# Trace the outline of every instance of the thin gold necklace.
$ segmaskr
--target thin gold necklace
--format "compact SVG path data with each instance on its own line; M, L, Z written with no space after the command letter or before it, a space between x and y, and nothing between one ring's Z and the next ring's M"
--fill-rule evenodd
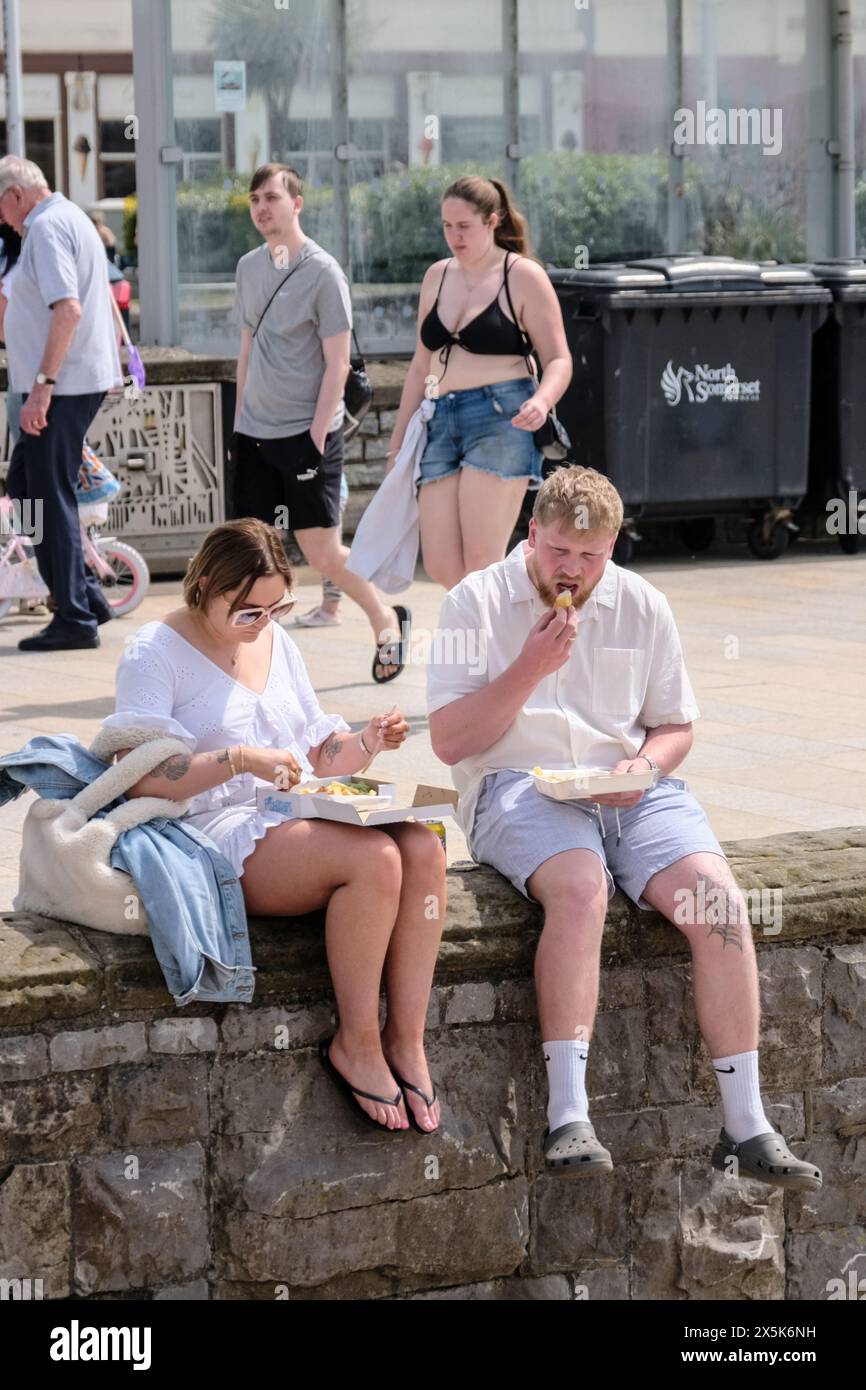
M214 641L214 640L207 631L206 624L206 620L202 618L198 625L203 629L208 640L219 649L220 644ZM234 654L230 656L230 663L232 667L236 667L238 663L240 650L240 644ZM196 615L194 614L194 620Z

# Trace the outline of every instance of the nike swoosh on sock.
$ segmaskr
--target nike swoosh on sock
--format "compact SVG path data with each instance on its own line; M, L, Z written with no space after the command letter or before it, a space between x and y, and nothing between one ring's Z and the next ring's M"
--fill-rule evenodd
M720 1068L718 1067L714 1068L717 1072L726 1073L734 1073L736 1069L732 1066L725 1068Z

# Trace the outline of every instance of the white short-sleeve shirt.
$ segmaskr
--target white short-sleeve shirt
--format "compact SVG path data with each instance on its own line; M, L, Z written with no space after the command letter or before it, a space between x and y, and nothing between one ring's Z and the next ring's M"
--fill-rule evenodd
M453 782L460 796L458 819L466 836L471 835L480 784L487 773L504 768L529 771L536 765L559 770L578 765L611 767L624 758L636 756L650 728L665 724L686 724L700 717L670 605L662 593L637 574L609 562L600 581L578 615L578 633L566 665L542 679L506 733L490 749L452 766ZM504 560L467 576L445 597L426 675L429 715L495 680L515 662L529 633L546 609L526 569L527 542L520 542Z
M313 773L308 753L334 732L350 732L350 727L340 715L327 715L320 707L297 646L278 623L273 623L273 647L267 685L260 695L235 680L166 623L155 621L146 624L131 637L117 669L115 712L103 720L103 728L156 727L183 740L192 751L208 751L234 744L291 749L305 773ZM280 816L256 809L256 789L265 782L246 772L194 797L185 818L212 838L240 876L244 860L270 826L279 823Z

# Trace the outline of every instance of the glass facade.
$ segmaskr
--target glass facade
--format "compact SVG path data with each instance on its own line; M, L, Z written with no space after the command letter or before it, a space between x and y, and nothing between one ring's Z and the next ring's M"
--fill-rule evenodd
M418 284L428 263L445 253L438 202L447 183L468 170L507 178L529 222L535 251L547 265L565 266L687 250L780 259L825 255L831 250L830 159L820 135L833 127L827 92L832 49L824 8L809 0L472 0L303 0L171 0L172 72L176 144L181 148L176 201L181 343L196 350L235 351L238 337L231 313L234 270L238 257L259 243L247 211L246 188L253 168L271 158L293 164L305 178L304 230L339 258L351 278L359 338L366 351L404 353L413 349ZM854 0L857 107L858 247L866 252L866 0Z

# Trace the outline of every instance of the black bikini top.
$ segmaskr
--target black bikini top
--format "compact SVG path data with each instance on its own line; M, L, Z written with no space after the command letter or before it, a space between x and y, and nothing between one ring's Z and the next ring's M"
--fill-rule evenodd
M455 344L468 351L478 354L521 356L526 357L528 370L532 373L528 355L533 351L531 341L517 323L508 283L508 257L510 253L506 253L503 283L493 301L480 313L454 334L442 324L437 308L442 287L451 257L443 272L435 303L422 323L420 333L421 343L431 351L446 347L443 365L446 371L450 352ZM513 317L509 320L500 307L498 298L505 288L509 308Z

